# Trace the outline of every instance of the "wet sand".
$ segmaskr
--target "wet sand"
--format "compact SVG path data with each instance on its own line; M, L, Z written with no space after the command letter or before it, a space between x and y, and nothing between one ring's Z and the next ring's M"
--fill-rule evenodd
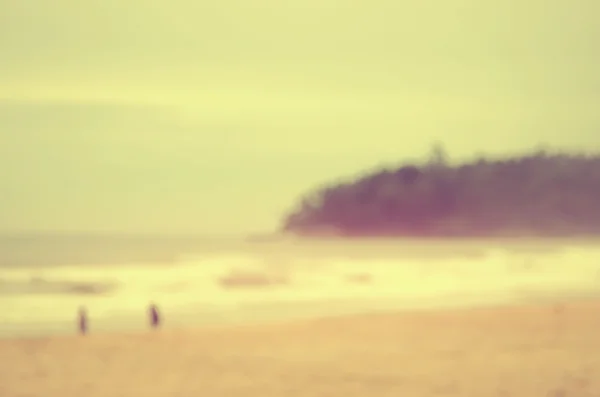
M512 305L490 308L460 308L294 320L278 323L178 329L174 327L156 332L126 333L99 333L86 336L59 336L40 338L14 338L0 340L0 395L13 397L128 396L391 396L600 396L600 300L584 300L559 305L545 303Z

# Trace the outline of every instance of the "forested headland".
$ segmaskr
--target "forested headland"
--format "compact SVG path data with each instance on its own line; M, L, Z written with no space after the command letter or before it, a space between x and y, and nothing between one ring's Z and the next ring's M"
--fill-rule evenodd
M552 153L540 150L529 154L492 160L483 157L473 161L451 165L442 146L435 145L428 159L422 162L378 169L351 180L330 183L305 194L284 218L281 227L281 232L302 236L321 236L325 235L355 237L392 236L438 237L451 236L550 236L600 235L600 155Z

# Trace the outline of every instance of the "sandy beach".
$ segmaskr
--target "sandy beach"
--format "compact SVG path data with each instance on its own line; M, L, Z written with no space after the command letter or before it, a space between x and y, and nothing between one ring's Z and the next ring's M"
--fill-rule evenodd
M239 396L527 396L600 396L600 302L598 289L600 252L593 247L570 247L501 251L473 245L485 254L467 255L467 247L430 245L417 249L406 246L322 246L333 252L284 247L276 254L259 246L244 254L227 254L184 259L170 264L122 264L118 266L85 265L2 268L0 293L0 397ZM146 311L149 301L157 302L164 317L164 327L152 333L148 329ZM80 304L87 307L90 317L90 334L81 337L75 333L75 315ZM300 255L312 251L312 257Z
M563 304L508 305L494 308L450 309L295 320L274 324L225 326L212 328L168 329L156 332L92 334L84 337L76 336L1 340L0 395L9 397L132 396L409 396L590 396L600 394L600 300L588 300Z

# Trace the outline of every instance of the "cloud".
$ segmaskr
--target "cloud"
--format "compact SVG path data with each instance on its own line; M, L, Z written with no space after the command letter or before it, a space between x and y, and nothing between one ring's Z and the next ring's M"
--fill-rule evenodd
M533 67L555 79L575 68L586 68L590 61L599 62L595 49L600 30L594 17L600 10L597 2L587 0L565 1L511 0L507 1L463 0L428 3L387 0L344 2L336 1L287 1L259 0L249 3L238 0L224 0L219 2L180 0L169 2L130 0L89 1L81 4L65 0L31 0L26 3L18 0L4 0L0 29L0 45L3 50L3 62L0 69L7 83L16 78L84 83L97 80L132 88L148 85L203 88L230 82L234 87L244 81L266 86L289 85L291 80L304 84L321 86L329 80L332 86L356 87L386 84L403 87L407 80L419 85L434 81L445 89L459 76L472 76L480 80L497 73L510 77L516 66L531 79Z
M82 3L65 0L3 0L0 9L0 177L4 182L0 205L12 225L113 225L120 228L196 227L195 216L212 225L272 221L293 196L311 185L382 163L423 156L432 141L442 140L456 159L478 152L513 151L543 143L564 148L597 146L600 98L600 54L595 50L600 34L598 1L522 0L458 0L437 2L309 0L226 0L218 1L90 0ZM239 205L241 196L252 209L244 212Z

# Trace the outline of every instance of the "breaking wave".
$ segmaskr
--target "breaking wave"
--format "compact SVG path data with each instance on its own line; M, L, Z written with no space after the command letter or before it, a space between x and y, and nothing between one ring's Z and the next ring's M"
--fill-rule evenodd
M255 317L262 313L281 311L325 314L335 310L342 312L382 309L391 309L541 298L560 292L565 293L597 291L600 280L600 249L571 247L556 252L489 250L483 255L445 256L419 258L416 254L400 257L352 257L343 252L338 255L297 255L293 252L221 253L200 256L185 255L169 263L158 264L122 263L109 266L79 265L0 269L0 324L10 324L14 327L50 323L71 323L78 307L84 304L97 324L119 321L143 324L146 307L150 301L156 302L174 318L180 315L182 325L192 317L209 313L223 317L223 313L246 310L246 317Z

